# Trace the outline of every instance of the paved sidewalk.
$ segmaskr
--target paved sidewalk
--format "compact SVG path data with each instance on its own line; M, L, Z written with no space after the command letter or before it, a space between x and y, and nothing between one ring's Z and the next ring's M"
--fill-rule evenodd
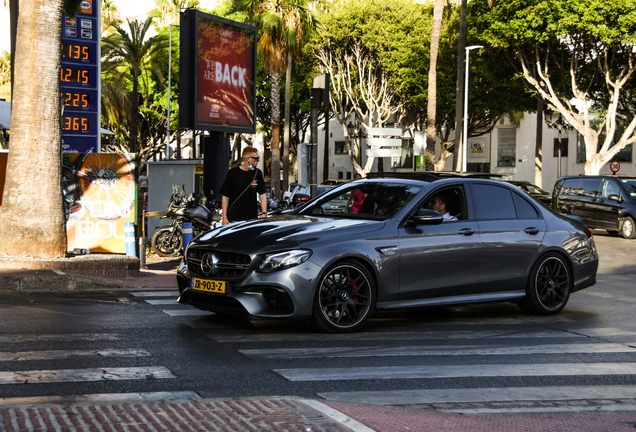
M492 414L484 415L468 415L327 402L291 397L270 398L202 399L195 400L133 401L114 403L95 403L20 405L0 408L0 432L84 431L225 431L336 432L401 432L428 431L432 432L489 431L517 432L611 432L633 431L636 426L636 415L624 413Z
M166 258L151 255L146 258L146 267L139 268L139 277L123 277L103 276L56 269L20 268L15 268L0 259L0 290L28 291L32 292L41 291L77 291L82 290L119 289L176 288L176 269L180 261L180 257ZM88 256L92 262L112 262L115 258L124 261L129 257L110 254L93 254Z

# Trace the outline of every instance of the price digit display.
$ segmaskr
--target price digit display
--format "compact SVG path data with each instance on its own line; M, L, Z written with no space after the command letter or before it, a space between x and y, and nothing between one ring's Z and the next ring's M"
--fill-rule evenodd
M86 117L75 117L65 116L63 123L63 131L89 132L89 119Z
M60 78L62 82L76 83L85 84L89 84L89 70L67 68L61 67L61 74Z
M89 46L83 46L72 44L62 44L62 57L72 59L86 61L90 61L89 50Z
M61 95L65 102L65 106L70 107L75 107L87 109L90 108L90 97L88 94L84 94L67 92L63 92Z

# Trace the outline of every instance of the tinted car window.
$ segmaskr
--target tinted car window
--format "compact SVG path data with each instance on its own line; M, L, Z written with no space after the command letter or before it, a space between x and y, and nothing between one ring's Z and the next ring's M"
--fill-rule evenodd
M622 179L620 180L623 185L628 192L630 197L632 198L636 198L636 179L631 178L629 179Z
M601 190L602 178L588 178L582 177L580 178L576 178L566 179L563 186L562 194L571 195L593 197L601 194Z
M394 183L368 182L361 182L345 188L340 187L337 191L330 191L321 196L311 204L302 209L298 214L336 214L343 217L368 218L384 220L391 217L400 210L422 189L417 186ZM363 196L363 200L357 212L352 212L346 207L347 203L344 198L348 197L354 190L360 191Z
M516 218L516 210L511 192L506 188L494 185L478 184L474 184L472 188L473 192L473 202L475 203L477 218L485 220L502 219L511 219Z
M585 196L593 197L601 194L601 187L602 179L598 178L582 178L580 188L583 189L582 195Z
M529 203L526 199L517 194L513 194L514 202L516 209L517 217L521 219L527 219L538 218L539 216L537 211L533 205Z
M615 195L620 196L620 189L619 185L612 180L606 180L603 189L603 197L607 198L612 195Z

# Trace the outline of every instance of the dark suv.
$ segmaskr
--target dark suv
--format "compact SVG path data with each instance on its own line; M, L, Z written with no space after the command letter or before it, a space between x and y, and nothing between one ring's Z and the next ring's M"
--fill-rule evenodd
M571 176L558 178L553 193L553 205L555 210L563 214L579 215L588 228L606 229L611 235L621 233L624 238L636 238L636 177L630 176Z

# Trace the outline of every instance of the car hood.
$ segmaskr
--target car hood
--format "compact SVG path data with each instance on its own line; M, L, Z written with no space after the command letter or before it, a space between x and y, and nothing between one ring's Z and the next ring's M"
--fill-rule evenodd
M337 218L295 215L286 215L233 223L213 230L196 239L195 244L216 244L215 248L223 249L230 248L235 251L274 250L293 247L310 247L314 242L322 241L346 240L357 235L379 230L385 225L384 221L342 219Z

